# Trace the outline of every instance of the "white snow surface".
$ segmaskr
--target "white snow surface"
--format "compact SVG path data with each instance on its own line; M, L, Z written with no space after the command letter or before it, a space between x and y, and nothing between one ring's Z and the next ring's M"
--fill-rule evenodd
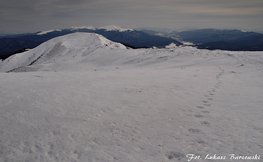
M196 162L211 161L245 161L262 162L263 150L263 81L263 52L240 52L199 50L193 47L184 47L173 49L126 49L123 45L112 42L101 36L96 34L75 33L50 40L31 50L11 57L0 63L0 123L0 161L49 162L111 162L149 162L192 161ZM253 160L236 160L230 159L230 154L238 156L258 157ZM210 156L222 156L225 160L210 160ZM198 159L189 159L190 154L201 157Z
M62 31L59 29L55 29L51 30L43 31L37 33L37 35L43 35L47 34L51 32L58 31Z

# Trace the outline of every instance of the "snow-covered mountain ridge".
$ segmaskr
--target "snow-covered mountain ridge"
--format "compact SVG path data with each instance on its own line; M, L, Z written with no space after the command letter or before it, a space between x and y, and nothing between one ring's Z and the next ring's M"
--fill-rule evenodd
M132 64L132 66L146 66L157 63L165 66L170 65L165 62L171 62L176 61L177 57L176 56L184 55L186 56L190 54L202 56L209 54L209 57L218 57L231 56L239 58L241 52L219 51L199 50L193 47L178 48L175 44L172 44L163 49L140 49L132 50L121 44L109 40L101 35L93 33L79 33L75 33L57 37L43 43L37 47L19 54L16 54L0 62L0 71L4 72L15 71L23 71L54 70L58 68L65 69L69 69L84 64L84 67L78 67L82 68L86 67L85 63L89 62L91 64L98 66L103 66L115 64L120 66ZM248 58L250 52L246 52L246 57ZM252 58L248 59L251 60L256 61ZM257 53L256 51L251 53Z
M113 42L100 35L93 33L74 33L67 35L58 37L50 40L46 42L31 50L25 52L21 54L17 54L12 56L5 60L0 64L0 71L8 71L16 69L20 67L30 66L38 64L42 64L59 63L67 61L72 61L80 57L83 57L97 50L102 49L126 49L126 47L119 43Z
M97 27L89 26L73 27L72 27L69 29L73 31L76 30L87 29L91 30L104 29L107 31L117 31L121 32L128 31L133 31L133 29L127 28L122 28L118 26L114 25L110 25L112 26L106 26L95 28ZM35 33L38 35L42 35L55 31L61 31L61 29L56 29L52 30L42 31Z

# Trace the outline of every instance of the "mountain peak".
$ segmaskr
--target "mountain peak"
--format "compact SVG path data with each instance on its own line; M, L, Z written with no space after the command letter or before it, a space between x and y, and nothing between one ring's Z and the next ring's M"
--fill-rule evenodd
M56 31L62 31L59 29L52 29L54 30L41 31L35 34L39 35L43 35Z
M71 31L72 30L85 29L96 30L96 28L92 26L82 26L80 27L70 27Z
M73 26L69 28L68 29L68 30L75 31L85 29L83 30L87 29L90 30L105 29L107 31L117 31L121 32L128 31L134 31L133 29L127 28L121 28L121 27L114 25L110 25L112 26L105 26L97 28L92 26L83 26L77 27L79 26ZM54 29L52 30L42 31L35 33L38 35L43 35L56 31L61 31L65 29L60 30L62 29Z
M98 29L105 29L107 31L118 31L122 32L127 31L133 31L133 29L127 28L122 28L118 26L112 25L110 26L99 27Z
M84 59L90 54L98 50L102 50L103 51L109 49L111 50L116 49L116 50L121 49L127 49L124 45L109 40L103 36L98 34L92 33L87 33L78 32L58 37L51 39L43 43L37 47L23 53L13 55L2 62L0 66L0 71L8 71L16 69L22 68L33 65L38 65L45 64L43 65L53 64L59 64L66 61L71 61Z

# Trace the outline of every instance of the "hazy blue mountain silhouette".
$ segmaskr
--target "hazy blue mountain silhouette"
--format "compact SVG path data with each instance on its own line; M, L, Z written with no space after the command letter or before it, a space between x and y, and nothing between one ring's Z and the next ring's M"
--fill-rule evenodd
M173 42L177 45L183 44L171 38L163 37L146 33L142 31L133 30L121 31L115 30L109 31L105 29L94 29L96 30L88 29L65 29L61 30L56 30L40 35L39 32L37 33L17 35L11 35L0 38L0 53L1 59L4 59L15 53L21 52L25 49L29 48L33 48L50 39L60 36L76 32L88 32L100 34L113 41L118 42L133 48L149 48L154 46L159 47L163 47Z
M263 49L263 34L258 33L254 32L246 32L239 30L227 30L207 29L199 29L201 30L186 31L180 32L173 35L177 36L184 41L192 42L192 43L196 44L197 47L201 49L208 49L212 50L219 49L223 50L240 51L262 51Z
M15 53L22 52L28 48L33 48L50 39L60 36L76 32L88 32L100 34L113 41L121 43L129 47L134 48L146 48L157 47L161 48L173 42L177 45L182 45L181 41L191 42L194 43L197 48L202 49L216 50L217 49L223 50L238 51L263 51L263 34L258 33L254 32L246 32L239 30L228 30L208 29L204 29L188 31L176 32L178 31L166 32L162 31L161 33L157 31L145 29L137 30L128 30L124 31L114 30L98 29L78 28L74 29L70 28L71 29L54 30L54 31L45 33L40 35L39 32L35 33L31 33L15 35L4 36L0 37L0 59L4 59Z

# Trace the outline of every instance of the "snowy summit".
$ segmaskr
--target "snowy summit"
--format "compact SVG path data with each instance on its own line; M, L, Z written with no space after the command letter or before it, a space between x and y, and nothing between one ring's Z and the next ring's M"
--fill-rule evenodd
M42 31L35 34L39 35L43 35L56 31L62 31L58 29L54 29L55 30L53 30Z
M133 29L127 28L122 28L118 26L114 25L110 26L106 26L97 28L92 26L86 26L74 27L74 26L69 28L71 31L85 29L94 30L101 29L105 29L107 31L117 31L121 32L128 31L134 31ZM63 31L59 29L51 29L53 30L41 31L36 33L36 35L43 35L56 31Z
M107 31L118 31L122 32L127 31L133 31L133 29L127 28L122 28L118 26L113 25L111 26L106 26L97 28L100 29L105 29Z
M79 27L72 27L69 29L73 30L84 29L96 30L96 28L92 26L83 26Z
M166 49L127 49L124 45L113 42L98 34L86 33L75 33L52 39L26 52L14 55L0 63L0 161L20 161L33 162L37 161L52 162L88 162L92 161L123 162L179 162L190 161L194 162L213 161L245 161L262 162L263 150L263 116L262 111L263 99L263 52L241 52L200 50L193 47L182 47Z
M63 36L52 39L40 45L34 49L28 51L20 55L21 54L14 55L4 60L2 64L0 64L0 71L4 71L17 70L21 68L25 70L25 66L30 66L38 64L44 64L44 65L64 62L66 61L73 61L76 59L83 58L91 52L101 49L105 48L116 49L126 49L126 47L119 43L113 42L100 35L93 33L74 33L67 35ZM30 69L34 69L29 67L28 67Z

